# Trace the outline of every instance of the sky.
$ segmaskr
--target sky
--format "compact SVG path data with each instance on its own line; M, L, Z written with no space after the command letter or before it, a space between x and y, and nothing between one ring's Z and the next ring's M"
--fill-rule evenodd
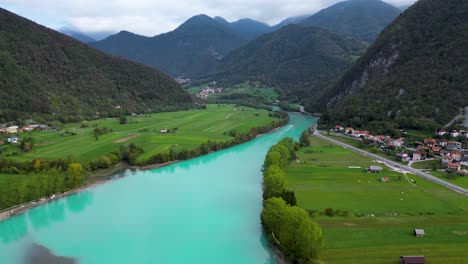
M332 5L343 0L0 0L0 7L4 8L50 28L57 29L65 27L85 32L117 32L124 30L147 36L152 36L170 31L191 17L198 14L206 14L210 16L221 16L229 21L233 21L243 18L249 18L273 25L288 17L312 14L322 9ZM401 6L413 3L417 0L386 0L384 1L395 6Z

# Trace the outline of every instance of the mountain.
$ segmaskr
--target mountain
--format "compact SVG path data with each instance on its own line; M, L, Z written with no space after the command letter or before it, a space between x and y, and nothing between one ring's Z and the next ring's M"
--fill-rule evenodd
M383 29L395 19L402 11L393 6L379 0L348 0L334 5L320 11L302 22L301 24L305 26L315 26L324 28L341 35L346 35L365 42L372 43Z
M429 124L444 125L461 112L460 108L468 106L468 2L464 0L419 0L402 14L396 21L386 28L362 58L337 83L324 93L317 104L310 102L309 109L320 106L329 108L326 114L321 122L328 123L341 122L356 126L364 126L380 121L397 124L405 128L435 128Z
M154 69L123 59L109 56L85 44L14 14L4 9L0 9L0 122L14 120L29 113L37 113L44 116L53 114L58 118L65 120L82 116L95 116L98 111L102 117L111 114L118 108L125 112L141 112L178 109L192 105L192 101L189 95L184 91L169 77Z
M230 85L249 80L254 81L262 81L278 87L286 97L302 97L304 93L316 92L331 81L344 70L351 66L354 61L363 51L365 47L358 41L348 38L344 38L321 28L309 27L303 27L296 25L289 25L277 31L263 35L246 45L232 52L222 60L212 78L226 85Z
M77 31L70 30L64 29L63 30L59 29L58 31L71 37L84 43L86 43L95 42L96 40L89 36L81 32Z
M280 29L285 26L292 24L299 24L311 16L309 15L304 15L302 16L290 17L271 27L271 31L275 31Z
M107 53L122 56L131 60L140 62L150 66L158 68L173 76L199 77L214 69L218 61L230 51L240 46L246 42L230 25L224 23L205 15L199 15L191 18L177 28L173 31L153 37L146 37L133 34L129 32L120 32L101 41L91 43L91 45Z
M270 32L270 26L264 23L260 22L250 19L240 19L240 20L230 23L231 27L243 38L247 40L252 40L259 36L268 32Z

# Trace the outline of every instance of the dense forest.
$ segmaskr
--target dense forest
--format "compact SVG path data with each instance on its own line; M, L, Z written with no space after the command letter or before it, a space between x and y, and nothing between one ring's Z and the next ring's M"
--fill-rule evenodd
M350 67L355 60L364 50L365 46L358 41L348 38L341 37L326 30L314 27L301 27L297 25L289 25L275 32L263 35L250 43L232 52L221 61L216 73L211 77L226 86L240 83L246 80L256 80L277 87L284 97L293 98L301 98L306 94L315 93L335 78L342 72Z
M344 1L322 10L303 21L300 25L307 26L314 26L324 28L339 35L348 36L367 43L372 43L383 29L395 19L402 12L398 8L379 0L352 0L350 1Z
M193 106L190 96L184 91L169 77L154 69L123 59L109 56L78 41L9 12L0 8L0 122L13 121L21 117L30 117L29 113L37 113L45 115L54 115L56 119L78 119L91 116L107 116L115 112L153 112L167 110L175 110Z
M468 106L468 24L468 2L463 0L444 1L440 0L420 0L404 12L396 21L386 28L367 52L344 76L322 94L319 100L310 99L307 108L312 111L328 109L321 120L322 125L338 123L360 127L382 121L398 124L403 128L427 129L446 124L459 114L462 107Z

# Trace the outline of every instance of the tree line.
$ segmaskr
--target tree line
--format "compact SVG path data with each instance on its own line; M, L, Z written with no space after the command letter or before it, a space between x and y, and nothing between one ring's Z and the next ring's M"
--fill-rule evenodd
M323 234L319 225L309 217L308 213L303 209L296 206L296 200L294 192L287 189L287 182L284 169L288 166L291 161L296 158L295 152L303 146L311 145L308 137L311 135L307 129L301 136L300 143L295 142L290 138L286 138L282 140L277 144L271 147L266 156L263 168L263 210L261 214L262 224L270 242L272 244L279 249L294 263L302 264L319 262L324 246Z

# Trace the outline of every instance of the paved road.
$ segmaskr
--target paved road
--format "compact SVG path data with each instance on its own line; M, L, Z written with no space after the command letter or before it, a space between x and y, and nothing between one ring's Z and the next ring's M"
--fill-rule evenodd
M384 162L393 166L410 172L421 177L441 185L445 187L450 189L468 196L468 190L459 186L446 181L416 169L410 167L405 165L400 164L382 157L344 143L327 137L320 134L317 131L314 135L320 138L343 147L380 161Z

